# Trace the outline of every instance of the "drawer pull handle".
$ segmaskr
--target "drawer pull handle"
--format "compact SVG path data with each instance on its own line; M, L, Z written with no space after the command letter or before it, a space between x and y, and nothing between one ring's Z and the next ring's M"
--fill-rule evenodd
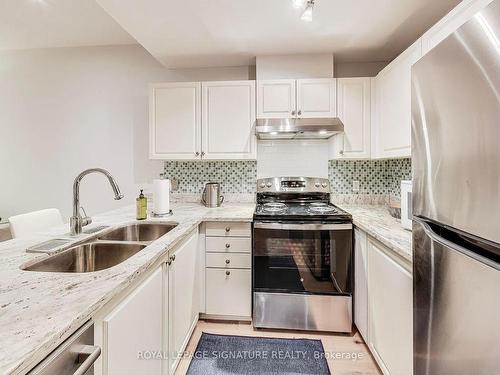
M226 259L225 262L226 264L230 264L230 260L228 259Z
M226 232L230 232L231 227L230 229L230 227L226 227L225 230Z
M225 244L226 249L229 249L231 245L228 243Z
M226 275L229 276L230 275L230 271L226 271Z

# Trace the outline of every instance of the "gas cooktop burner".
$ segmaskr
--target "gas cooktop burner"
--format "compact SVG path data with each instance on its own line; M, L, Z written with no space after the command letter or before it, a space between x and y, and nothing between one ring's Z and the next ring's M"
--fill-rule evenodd
M263 204L263 210L266 212L268 212L272 213L285 211L287 209L287 205L283 203L275 202L271 202L273 203L267 203Z

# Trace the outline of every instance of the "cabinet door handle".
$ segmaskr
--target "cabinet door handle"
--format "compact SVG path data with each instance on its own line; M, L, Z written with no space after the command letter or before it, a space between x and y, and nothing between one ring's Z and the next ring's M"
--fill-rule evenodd
M231 245L228 243L225 244L226 249L229 249Z
M176 257L175 253L174 255L171 256L172 261L175 261Z
M230 271L226 271L226 276L229 276L230 275Z
M195 155L197 157L201 154L198 152L196 152Z
M292 116L295 116L296 112L295 110L292 110L291 113Z
M172 263L172 260L169 260L166 262L169 267Z
M228 259L226 259L225 262L227 265L230 264L230 260Z
M81 352L77 353L79 358L85 358L78 369L72 375L80 375L88 373L88 370L93 367L94 363L99 357L101 353L101 348L97 346L84 345L80 348Z
M205 153L203 150L201 153L202 158L204 155L205 157Z
M297 116L301 116L302 112L300 109L297 114L299 115Z
M226 227L225 230L226 233L230 232L231 227L230 229L230 227Z

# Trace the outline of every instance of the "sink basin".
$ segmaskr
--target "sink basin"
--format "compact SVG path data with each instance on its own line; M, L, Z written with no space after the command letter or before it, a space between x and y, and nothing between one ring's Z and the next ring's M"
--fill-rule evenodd
M123 241L153 241L167 233L176 227L179 223L173 222L169 223L139 223L123 226L109 232L97 238L100 240Z
M97 242L92 242L70 248L60 253L47 258L22 269L29 271L48 272L59 272L80 273L97 271L109 268L118 264L126 260L147 246L143 244L105 243Z

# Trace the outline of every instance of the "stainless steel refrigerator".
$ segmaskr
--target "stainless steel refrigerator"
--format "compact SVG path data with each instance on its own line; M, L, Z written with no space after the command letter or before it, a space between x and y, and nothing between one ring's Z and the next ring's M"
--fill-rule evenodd
M500 0L496 0L428 53L412 69L412 155L413 177L414 327L414 375L487 375L500 374L500 98Z

